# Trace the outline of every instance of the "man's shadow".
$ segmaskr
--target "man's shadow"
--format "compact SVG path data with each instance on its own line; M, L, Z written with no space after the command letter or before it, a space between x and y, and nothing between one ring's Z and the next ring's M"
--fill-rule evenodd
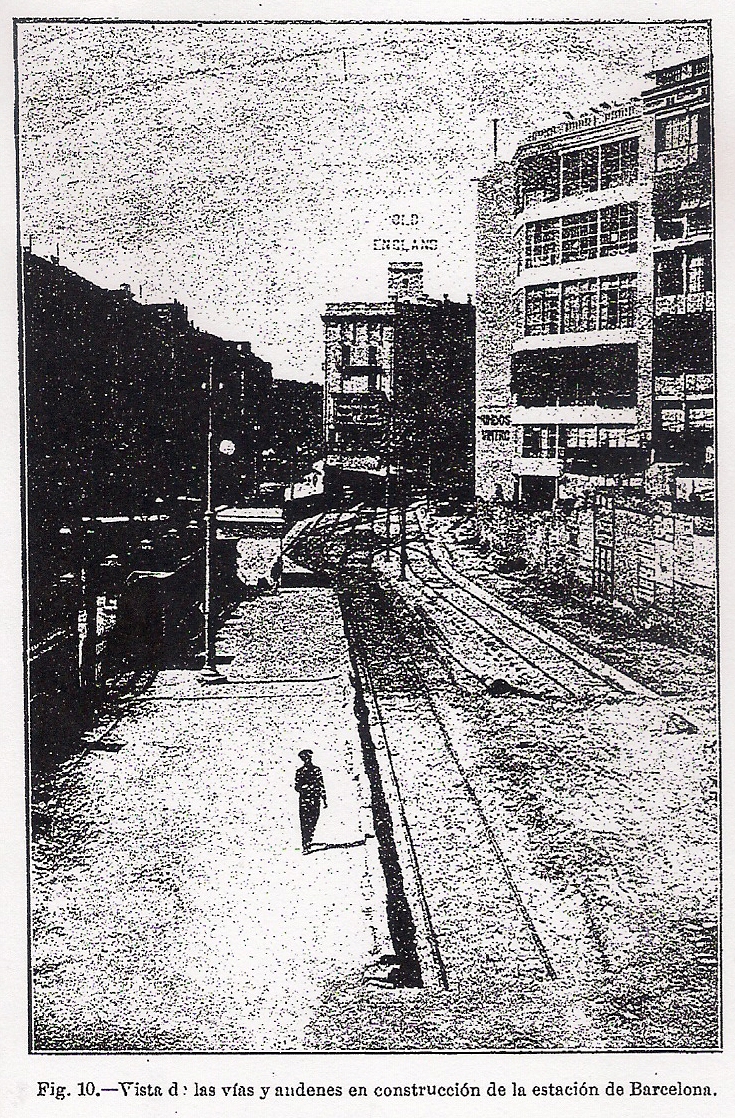
M331 844L327 843L312 843L306 853L310 854L326 850L337 849L348 849L366 845L366 838L352 842Z

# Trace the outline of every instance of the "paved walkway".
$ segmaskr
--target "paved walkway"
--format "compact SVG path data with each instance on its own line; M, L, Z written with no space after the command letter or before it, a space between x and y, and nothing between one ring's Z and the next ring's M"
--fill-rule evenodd
M385 949L384 906L376 864L367 786L354 719L346 644L335 594L326 588L302 587L241 605L218 635L218 659L229 682L213 687L200 684L194 671L161 671L146 692L129 702L119 723L91 750L58 774L42 807L43 825L34 847L33 887L36 1043L41 1049L177 1049L215 1051L299 1049L331 982L358 983L366 964ZM317 826L314 854L302 855L294 780L298 749L310 747L324 774L330 804Z

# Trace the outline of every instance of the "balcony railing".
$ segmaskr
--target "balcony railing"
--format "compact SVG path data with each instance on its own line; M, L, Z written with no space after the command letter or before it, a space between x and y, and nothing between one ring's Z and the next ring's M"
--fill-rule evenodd
M532 132L526 142L533 142L544 139L576 132L608 122L631 119L636 119L640 114L640 106L636 100L628 104L614 107L606 111L586 112L576 120L565 122Z
M365 392L349 392L334 394L333 399L333 425L338 428L343 427L366 426L379 427L384 424L388 414L389 406L386 396L382 392L369 391Z
M686 374L667 374L656 376L654 380L654 393L657 399L678 399L713 396L714 387L714 378L712 374L688 373Z
M657 153L656 158L656 172L662 172L682 169L698 161L699 148L697 144L688 145Z
M714 297L712 291L707 291L679 295L657 296L655 305L656 315L673 315L695 313L702 313L712 311L714 307Z
M692 61L686 62L674 67L669 67L656 72L656 87L675 85L694 77L701 77L709 74L709 57L703 57Z

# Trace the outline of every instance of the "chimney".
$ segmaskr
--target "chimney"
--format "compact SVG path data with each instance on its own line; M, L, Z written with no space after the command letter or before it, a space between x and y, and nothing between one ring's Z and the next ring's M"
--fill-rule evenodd
M406 300L423 296L423 262L419 261L412 262L390 262L388 266L388 294L390 299Z

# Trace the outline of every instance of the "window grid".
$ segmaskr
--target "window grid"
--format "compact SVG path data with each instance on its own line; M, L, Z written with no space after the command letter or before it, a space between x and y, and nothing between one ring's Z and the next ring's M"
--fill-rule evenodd
M600 286L600 329L620 329L634 327L636 318L636 276L631 274L624 274L615 276L601 277Z
M593 210L560 218L528 223L525 227L525 246L520 239L517 246L517 270L539 267L609 256L633 254L637 251L637 203L621 203L598 211Z
M705 282L705 256L700 254L689 257L688 263L687 292L694 294L706 291Z
M598 211L587 211L583 213L565 216L561 220L561 262L570 262L596 258L598 254Z
M531 287L526 289L525 308L525 332L527 336L550 334L557 334L559 329L559 285L546 285L548 286Z
M568 282L562 285L562 302L563 332L577 332L598 329L598 282L596 278Z
M662 150L669 151L687 147L690 142L690 137L694 131L693 124L697 123L695 117L682 116L668 119L664 122L662 136Z
M620 275L589 278L564 283L529 287L525 289L525 328L525 336L632 328L636 321L637 277L634 272ZM517 306L520 316L522 304L519 299Z
M628 428L618 427L600 427L598 433L600 447L627 448L640 448L640 437L639 433Z
M603 145L601 149L601 171L600 184L601 190L633 183L638 179L638 157L639 145L637 136L612 143Z
M605 208L600 211L600 229L599 252L600 257L629 254L637 252L637 203L625 203Z
M597 428L593 426L591 427L568 427L566 430L566 447L570 449L585 448L593 448L597 446Z
M597 191L599 187L599 147L594 148L562 153L562 197Z
M655 294L657 298L695 294L700 294L712 291L711 263L709 251L683 250L663 254L656 259L655 280Z
M524 426L523 431L521 456L527 458L557 458L557 434L555 425L541 425L539 426Z
M525 267L529 268L555 264L558 262L559 240L558 220L552 219L543 221L533 222L526 225L525 251Z

